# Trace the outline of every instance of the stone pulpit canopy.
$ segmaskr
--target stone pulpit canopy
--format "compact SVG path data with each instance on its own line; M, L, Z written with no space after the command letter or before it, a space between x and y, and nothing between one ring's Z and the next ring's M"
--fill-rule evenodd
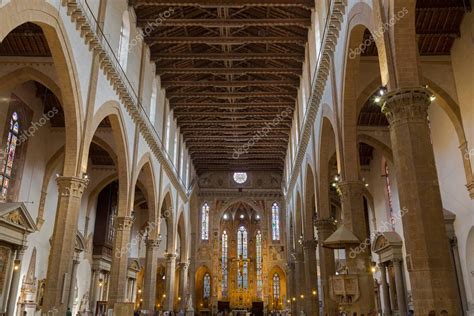
M403 242L400 236L395 232L384 232L378 234L372 245L372 251L379 255L379 267L381 275L382 299L384 313L404 315L407 308L407 299L405 281L404 279L403 254L402 250Z
M373 243L372 247L372 251L379 255L380 262L384 262L391 261L395 259L401 260L403 259L402 248L403 243L401 237L395 232L385 232L377 235Z

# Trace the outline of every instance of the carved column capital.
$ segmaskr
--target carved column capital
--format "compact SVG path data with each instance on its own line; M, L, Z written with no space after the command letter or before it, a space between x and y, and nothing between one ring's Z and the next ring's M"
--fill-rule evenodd
M431 101L431 94L425 87L413 87L409 88L398 89L388 93L383 97L382 104L382 111L386 116L390 124L390 125L412 121L427 121L427 111Z
M67 177L61 176L56 178L58 189L59 195L62 197L70 197L68 196L74 197L81 198L85 189L86 189L89 182L89 180L87 179L76 177Z
M177 254L175 253L165 253L164 256L167 263L169 263L176 260L177 256Z
M16 256L15 260L22 260L23 256L25 253L28 247L24 245L20 245L14 248L17 252L16 251Z
M181 270L185 270L188 269L189 265L189 263L187 262L180 262L178 265L178 266Z
M117 231L130 230L132 226L133 222L133 218L130 216L125 216L121 217L116 217L115 220L115 228Z
M161 239L147 239L145 242L146 248L151 250L155 248L158 248L161 242Z
M364 183L361 181L357 180L355 181L342 181L337 184L337 190L341 198L341 202L343 202L348 199L351 195L358 195L362 196L363 193L365 188Z
M322 219L316 219L314 222L314 224L319 232L327 231L332 232L334 232L336 228L336 224L334 219L332 218L326 218Z

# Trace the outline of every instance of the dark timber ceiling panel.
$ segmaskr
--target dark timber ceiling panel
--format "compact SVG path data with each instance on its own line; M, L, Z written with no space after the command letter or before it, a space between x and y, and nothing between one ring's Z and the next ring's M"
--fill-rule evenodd
M416 0L416 29L418 44L420 55L450 55L450 51L454 43L455 39L460 37L460 26L465 13L471 11L471 7L470 0ZM363 55L368 56L377 56L377 49L373 42L372 45L368 46ZM367 29L363 39L370 38L370 33Z
M198 173L213 170L270 170L282 172L289 138L292 115L288 115L249 148L248 153L243 153L236 159L235 151L243 146L287 108L294 109L304 59L308 30L311 24L311 11L314 7L314 0L204 0L200 1L178 0L130 0L136 12L138 25L145 30L148 24L158 20L163 22L147 30L145 39L151 50L151 57L156 62L157 70L175 116ZM172 7L170 18L158 18L163 14Z
M42 30L38 25L29 22L19 26L9 33L0 44L0 56L17 56L40 57L50 57L51 53L44 34Z

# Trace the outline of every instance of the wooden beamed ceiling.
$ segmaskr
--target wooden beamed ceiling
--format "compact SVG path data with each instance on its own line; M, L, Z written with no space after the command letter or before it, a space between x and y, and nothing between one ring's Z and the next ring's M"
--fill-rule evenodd
M268 170L282 172L303 64L308 33L308 29L311 25L311 11L315 5L314 0L204 0L200 1L178 0L130 0L136 12L138 26L145 30L145 40L150 47L151 58L155 61L157 74L161 76L161 82L179 127L198 173L215 170L241 171L252 170ZM248 153L235 154L250 143L255 143L249 146ZM167 11L172 13L169 18L164 18Z
M416 0L416 14L415 23L419 52L421 56L449 55L455 39L460 37L460 28L464 15L472 10L471 4L471 0ZM377 49L373 40L370 45L364 51L363 56L377 56ZM364 40L370 38L370 33L367 29L364 35Z

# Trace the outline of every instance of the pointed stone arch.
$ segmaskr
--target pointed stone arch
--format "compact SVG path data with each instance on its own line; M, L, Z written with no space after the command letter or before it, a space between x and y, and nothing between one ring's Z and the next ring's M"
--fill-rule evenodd
M132 189L141 182L142 191L145 190L146 197L148 206L148 212L147 221L150 223L157 224L158 220L158 204L156 195L157 193L157 189L156 178L153 166L152 158L151 154L147 151L140 159L136 167L136 171L133 173L136 175L132 183ZM154 230L156 236L152 236L157 238L158 231Z
M81 171L86 172L88 165L88 159L90 146L94 138L94 136L101 122L107 117L110 121L113 137L115 144L115 154L117 158L117 162L116 166L119 183L118 205L118 217L129 216L131 212L131 208L128 203L129 202L130 174L129 153L128 140L124 120L120 106L116 101L108 101L101 106L94 115L92 123L92 128L86 133L84 150L82 155L81 166Z
M306 171L304 191L304 200L305 198L304 207L304 215L303 213L304 221L304 234L305 240L310 240L314 238L313 218L314 218L316 211L316 199L315 188L314 175L312 167L308 164L306 167Z
M63 107L66 127L65 132L65 161L63 169L63 176L75 176L79 174L79 153L82 133L83 111L79 80L73 55L73 50L70 41L67 37L66 29L61 20L57 18L58 14L57 8L47 2L41 1L18 0L7 4L0 8L0 13L5 19L0 22L0 42L15 28L27 22L31 22L41 27L45 36L51 52L59 84L58 85L59 89L52 84L52 81L36 72L29 71L29 76L34 75L39 80L47 86L52 87L51 91L56 93L60 92L60 99Z

